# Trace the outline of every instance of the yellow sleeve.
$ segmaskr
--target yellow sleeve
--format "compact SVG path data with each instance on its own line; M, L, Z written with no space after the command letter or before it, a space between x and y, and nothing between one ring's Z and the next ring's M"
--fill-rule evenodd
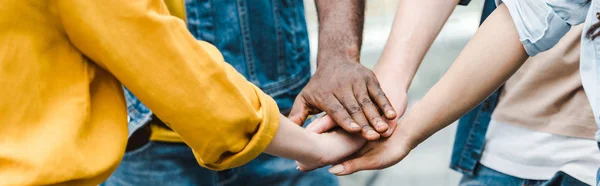
M215 170L220 170L243 165L260 154L269 144L276 132L279 121L279 112L274 100L250 83L232 67L224 61L222 56L215 47L205 42L197 42L189 32L181 19L168 15L168 11L162 0L133 0L129 1L115 0L92 1L88 0L56 0L56 7L67 35L74 46L92 61L109 71L129 89L161 119L171 126L192 149L200 165Z

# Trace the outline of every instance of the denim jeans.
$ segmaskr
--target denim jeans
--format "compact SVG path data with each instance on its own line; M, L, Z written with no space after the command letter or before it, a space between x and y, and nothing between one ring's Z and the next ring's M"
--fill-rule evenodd
M323 168L312 172L304 173L295 169L296 165L295 161L287 159L273 157L264 153L254 160L244 166L223 171L213 171L200 167L196 161L190 148L186 145L182 143L175 143L151 141L140 148L126 153L122 162L114 173L102 186L213 186L265 185L311 186L312 185L338 185L337 178L328 173L327 169Z
M600 169L599 167L597 174L597 186L600 186Z
M547 180L535 180L523 179L505 174L499 172L492 169L479 164L476 169L475 176L464 175L459 184L461 186L586 186L588 185L570 176L563 172L557 172L551 179Z
M335 186L340 185L336 176L328 172L328 167L326 167L305 173L296 169L297 165L294 160L281 158L266 154L262 154L243 166L222 171L213 171L199 166L195 158L191 149L184 143L176 143L155 141L151 141L136 149L126 152L119 166L115 171L101 186L192 186L227 186L250 185L303 186L310 186L314 185L325 186ZM309 117L305 124L312 122L316 117Z

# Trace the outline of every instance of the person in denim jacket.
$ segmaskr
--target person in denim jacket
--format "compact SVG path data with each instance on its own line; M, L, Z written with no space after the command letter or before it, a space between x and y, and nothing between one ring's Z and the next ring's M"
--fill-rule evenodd
M310 52L305 18L303 1L290 0L274 1L196 1L186 0L183 5L173 1L167 1L171 13L178 13L177 7L185 7L184 18L191 33L198 39L214 44L222 53L226 61L249 80L270 96L274 98L283 115L291 114L290 118L297 123L304 123L308 113L314 114L322 111L337 113L339 122L347 124L349 131L360 132L368 139L377 139L381 135L377 132L387 132L387 125L378 113L367 115L372 121L361 120L362 114L353 113L342 115L346 110L337 106L353 99L340 100L337 104L323 100L320 96L337 93L352 94L352 89L340 88L334 85L359 85L365 87L364 92L354 94L366 98L370 103L372 96L374 104L365 104L358 107L367 110L387 110L385 118L395 117L393 110L381 90L372 72L360 64L357 56L360 51L364 5L362 0L353 0L332 2L316 1L321 25L317 73L310 81ZM222 171L214 171L198 166L192 153L175 132L158 118L125 87L129 113L129 131L130 139L125 157L117 170L103 185L309 185L313 184L326 185L338 185L337 178L325 169L304 173L296 169L295 161L264 154L244 166ZM291 111L293 102L302 102ZM336 70L337 77L333 77L332 70ZM338 15L347 19L338 19ZM324 89L327 93L318 93ZM348 73L355 74L347 77Z

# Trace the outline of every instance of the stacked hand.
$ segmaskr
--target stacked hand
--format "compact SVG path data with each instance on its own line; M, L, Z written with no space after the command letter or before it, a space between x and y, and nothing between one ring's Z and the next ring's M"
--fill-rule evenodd
M398 115L394 110L386 95L380 86L375 74L370 70L359 63L353 62L331 62L326 66L320 67L312 78L296 99L290 114L289 119L296 123L303 123L309 114L316 114L325 111L334 121L346 131L353 133L362 131L362 135L369 140L377 140L382 134L385 138L390 135L392 131L386 122L387 119L396 119Z
M317 143L312 145L316 146L315 150L319 156L317 161L298 162L298 168L303 171L308 171L325 166L338 162L339 160L351 155L359 149L365 144L366 140L360 136L355 134L351 134L339 129L326 132L320 132L319 135L315 135Z
M297 99L290 118L297 123L303 121L306 115L320 112L322 107L329 114L314 120L306 129L319 134L328 134L324 138L323 143L319 144L321 150L325 148L324 156L320 163L310 165L299 162L299 169L303 171L309 171L325 165L336 164L329 171L337 175L347 175L362 170L369 170L386 168L397 163L405 157L415 145L404 132L396 128L398 120L405 110L407 102L406 87L398 86L396 76L392 74L387 74L383 71L375 77L373 72L367 69L365 73L355 73L344 78L331 77L341 72L328 72L326 78L322 77L318 71ZM354 128L350 127L354 121L360 121L363 136L371 142L365 143L352 138L350 134L335 128L339 126L349 132L357 132ZM372 103L370 98L374 96L367 91L353 88L363 86L367 83L377 91L384 91L373 95L383 96L381 103L377 105ZM385 110L389 105L397 111L392 114L382 117L381 110ZM375 137L369 135L369 130L374 130L369 127L368 122L385 138L379 139L379 134ZM336 70L343 70L347 68L351 68L355 71L362 68L356 67L341 67ZM356 99L365 104L352 105ZM385 130L376 126L384 126L379 122L385 122ZM368 79L368 81L359 81L360 77ZM339 82L335 83L335 80L348 81L347 83ZM331 97L331 99L321 99L321 97ZM337 94L350 96L335 96ZM368 121L364 118L372 118ZM340 97L347 99L336 99ZM378 82L382 82L381 87Z

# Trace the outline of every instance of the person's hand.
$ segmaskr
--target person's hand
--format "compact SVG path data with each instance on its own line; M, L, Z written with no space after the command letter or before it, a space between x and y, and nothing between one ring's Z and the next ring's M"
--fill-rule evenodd
M375 70L374 70L383 90L386 94L393 107L397 113L395 118L386 121L390 129L380 135L386 137L391 136L393 132L397 125L398 120L404 113L406 111L408 99L406 87L409 86L398 85L397 81L398 77L393 73L389 71L380 70L376 66ZM328 131L338 126L338 125L329 115L325 115L316 119L307 126L307 129L317 133L320 133Z
M316 162L297 162L299 170L304 171L309 171L328 165L339 162L343 159L351 155L360 149L367 141L357 134L353 134L337 129L329 132L318 134L317 139L318 143L314 143L315 149L320 155L320 159Z
M409 83L399 80L403 78L394 67L387 66L386 63L379 62L375 67L373 71L376 75L380 83L381 88L385 93L391 103L397 114L395 118L386 121L390 129L385 133L381 135L388 138L392 133L397 125L398 120L403 116L406 110L408 102L408 91Z
M338 161L339 164L333 166L329 171L334 174L339 175L346 175L363 170L369 170L384 169L397 163L403 159L416 145L416 141L409 137L409 135L400 129L394 129L397 131L389 138L369 142L357 152L349 157L345 158L345 161ZM335 126L332 119L326 116L323 116L312 122L306 129L313 132L319 133L332 129L327 127Z
M329 169L329 172L338 176L347 175L364 170L378 170L386 168L396 164L406 157L410 151L414 148L413 142L401 134L394 134L389 138L367 143L363 148L347 160L335 165ZM395 133L399 133L397 130Z
M359 63L349 62L332 62L319 68L307 85L298 96L295 101L289 116L290 120L296 123L303 123L309 114L315 114L325 111L331 118L345 130L349 132L357 132L362 131L362 135L369 140L375 140L381 137L379 133L384 133L390 129L385 119L394 119L398 117L392 105L381 88L375 74L370 70ZM383 118L381 113L385 113Z

